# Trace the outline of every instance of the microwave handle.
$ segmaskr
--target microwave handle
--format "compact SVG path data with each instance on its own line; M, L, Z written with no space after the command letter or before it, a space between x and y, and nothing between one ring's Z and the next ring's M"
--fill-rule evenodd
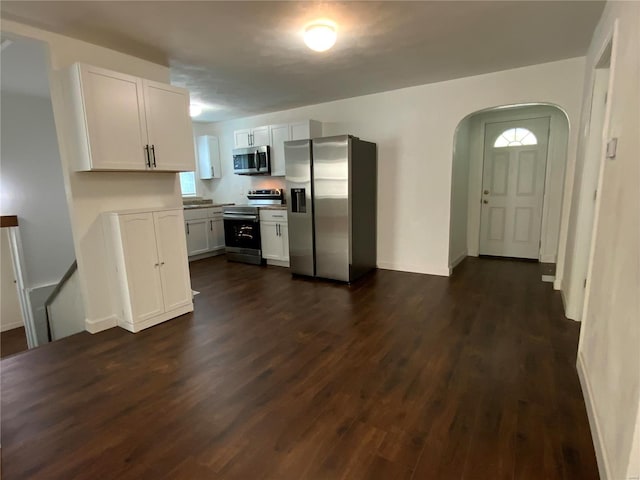
M254 153L254 154L256 169L257 172L260 172L260 156L257 148Z

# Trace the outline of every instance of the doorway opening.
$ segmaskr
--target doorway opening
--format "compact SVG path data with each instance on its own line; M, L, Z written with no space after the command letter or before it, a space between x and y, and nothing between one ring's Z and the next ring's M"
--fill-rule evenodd
M1 135L2 174L0 178L0 212L2 216L15 218L16 225L3 230L3 259L11 259L14 270L2 268L2 291L17 294L18 303L12 302L13 308L0 322L1 339L20 336L18 330L22 331L22 346L32 348L84 329L84 322L69 329L62 318L77 318L67 314L58 316L60 322L53 324L47 318L49 300L75 259L75 254L56 127L54 118L49 81L49 48L44 42L3 33L0 59ZM79 302L72 293L68 302L74 309Z
M544 280L553 281L557 257L569 129L567 116L559 107L545 103L499 107L470 114L459 123L454 140L450 228L449 263L450 273L465 257L483 255L539 261L545 265Z
M576 166L575 178L579 180L573 191L567 239L567 251L563 282L567 317L574 320L580 320L583 312L586 287L598 194L598 187L605 158L607 128L608 106L611 102L611 68L612 38L602 51L593 73L592 95L588 127L588 135L585 149L579 157Z

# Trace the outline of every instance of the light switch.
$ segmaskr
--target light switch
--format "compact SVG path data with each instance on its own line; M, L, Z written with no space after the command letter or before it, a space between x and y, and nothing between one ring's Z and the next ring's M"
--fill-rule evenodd
M606 156L607 158L612 159L616 157L617 147L617 138L613 138L607 143Z

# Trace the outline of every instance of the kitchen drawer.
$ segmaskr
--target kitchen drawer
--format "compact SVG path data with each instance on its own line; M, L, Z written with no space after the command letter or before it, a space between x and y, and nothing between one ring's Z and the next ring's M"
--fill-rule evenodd
M280 210L274 210L260 209L260 221L264 222L268 222L287 223L287 210L284 209Z
M193 208L189 209L184 209L184 216L185 220L189 220L202 219L210 218L213 216L213 212L214 208Z
M223 208L221 207L214 207L206 210L210 211L209 212L209 217L212 218L222 218L223 214Z

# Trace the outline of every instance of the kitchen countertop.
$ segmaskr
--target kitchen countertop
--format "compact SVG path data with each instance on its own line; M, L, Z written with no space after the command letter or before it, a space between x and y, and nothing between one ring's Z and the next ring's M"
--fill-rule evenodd
M183 208L186 210L196 209L220 207L234 205L234 203L202 203L204 204L183 205Z
M270 210L287 210L287 205L258 205L259 209Z

